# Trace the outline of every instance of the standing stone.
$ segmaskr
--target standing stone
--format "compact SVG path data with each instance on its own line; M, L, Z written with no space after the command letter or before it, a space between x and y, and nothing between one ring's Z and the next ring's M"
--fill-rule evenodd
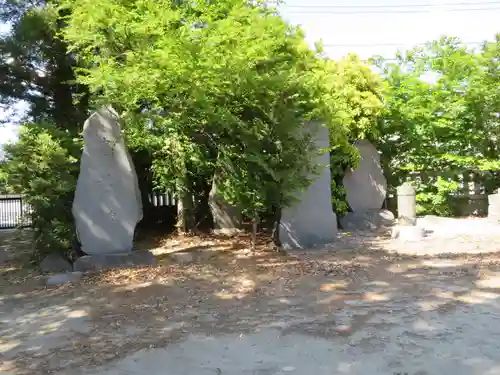
M232 234L240 230L242 217L239 209L226 203L218 193L216 179L215 177L209 195L209 205L213 220L215 233Z
M381 209L386 196L387 188L387 182L380 163L380 156L376 148L367 140L361 140L355 143L360 153L360 160L358 168L347 170L343 180L343 185L346 190L346 195L347 201L353 212L364 212L375 209Z
M398 225L403 226L412 226L416 225L416 193L415 189L411 183L406 182L397 188L397 197L398 219Z
M298 195L297 203L290 207L283 208L281 212L281 216L279 228L279 238L282 248L287 249L300 249L318 247L335 241L337 233L337 222L335 213L333 211L331 201L331 178L329 164L329 153L320 151L312 161L323 168L319 176L309 187ZM318 150L329 148L329 135L328 128L312 122L310 127L317 126L318 130L315 136L314 141Z
M135 227L142 218L142 202L137 177L133 163L124 142L117 114L112 108L103 108L91 115L85 122L83 131L84 143L84 148L81 160L80 169L72 210L82 251L88 254L110 254L127 253L132 250Z
M496 192L498 193L488 195L488 220L489 220L495 223L500 223L500 193Z

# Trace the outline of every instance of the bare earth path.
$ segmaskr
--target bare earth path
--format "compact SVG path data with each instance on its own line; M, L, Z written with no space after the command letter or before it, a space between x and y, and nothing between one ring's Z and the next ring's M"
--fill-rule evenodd
M165 255L159 255L160 265L154 268L114 271L85 278L81 283L48 289L40 286L36 274L15 270L16 260L8 256L13 242L5 237L0 252L0 374L135 375L188 375L231 374L266 375L290 373L299 375L380 374L407 373L411 375L472 374L491 375L500 374L500 233L468 235L429 239L419 245L395 243L385 236L377 238L359 235L346 235L332 249L295 255L284 255L266 250L264 243L254 256L242 250L243 244L192 239L191 244L169 242L166 248L191 246L198 252L194 264L176 265ZM465 254L438 256L439 251L461 250ZM393 251L430 254L426 256L397 255Z

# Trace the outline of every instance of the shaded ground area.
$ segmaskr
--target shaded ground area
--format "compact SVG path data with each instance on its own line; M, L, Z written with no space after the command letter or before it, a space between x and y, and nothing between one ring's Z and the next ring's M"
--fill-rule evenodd
M466 253L453 255L413 256L393 253L415 244L396 244L382 232L379 237L359 234L345 234L332 249L291 255L273 252L266 238L261 238L255 253L247 251L249 240L245 235L235 241L216 238L175 238L160 244L147 243L146 248L155 245L160 263L158 267L129 270L115 270L85 278L81 282L50 289L40 286L40 278L34 270L17 268L24 259L21 250L26 244L2 233L0 257L0 374L91 374L95 375L140 374L158 375L253 374L391 374L400 372L414 375L451 373L460 374L500 374L500 312L499 308L500 276L500 236L489 235L487 240L456 240L452 247L459 252L458 243L462 243ZM195 262L184 265L173 264L168 252L185 248L196 251ZM451 243L440 238L420 245L438 253L437 246ZM467 254L478 247L489 254Z

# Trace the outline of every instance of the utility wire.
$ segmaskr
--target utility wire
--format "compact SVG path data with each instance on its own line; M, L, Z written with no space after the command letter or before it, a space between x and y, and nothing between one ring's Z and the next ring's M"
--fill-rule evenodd
M367 47L401 47L405 47L411 44L411 46L424 46L428 43L426 42L422 43L414 43L416 44L411 43L405 44L407 43L389 43L357 44L332 44L328 43L321 45L326 48L337 47L350 47L355 48L362 47L360 48ZM466 45L478 45L488 41L474 41L472 42L460 42L457 44Z
M284 13L289 14L316 15L328 15L337 14L348 15L371 14L410 14L429 13L433 10L385 10L376 11L378 10L356 11L338 11L329 9L331 10L296 11L292 10L288 11L285 10ZM485 11L500 10L500 7L487 7L485 8L461 8L439 9L440 11L447 12L462 12Z
M403 5L405 4L383 5L317 5L313 4L309 5L289 5L283 4L287 8L311 8L334 9L356 9L391 8L402 8L425 7L439 7L450 6L448 7L457 6L471 6L496 4L500 4L500 1L491 1L487 2L458 2L454 3L432 4L411 4Z

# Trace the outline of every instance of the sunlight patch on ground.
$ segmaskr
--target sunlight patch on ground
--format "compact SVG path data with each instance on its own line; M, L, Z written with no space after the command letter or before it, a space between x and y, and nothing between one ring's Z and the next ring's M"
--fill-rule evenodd
M492 289L496 288L500 288L500 273L491 273L487 274L484 274L481 278L481 279L476 282L476 286L480 288L492 288Z
M334 294L327 297L323 298L318 301L318 303L327 305L336 302L346 300L346 296L342 295ZM357 298L360 299L362 298Z
M88 313L86 311L82 310L72 310L74 311L70 311L68 315L69 318L79 318L83 317L88 316Z
M438 298L443 299L451 300L455 298L453 291L444 290L439 288L436 288L432 289L433 296Z
M15 340L3 341L5 340L0 339L0 353L3 353L13 349L21 345L23 343L19 340Z
M422 331L429 332L436 331L438 328L432 325L427 321L422 319L418 319L418 320L414 322L413 327L416 331Z
M417 302L416 304L419 309L424 312L429 312L434 311L438 309L442 306L446 305L450 302L447 300L443 300L436 299L432 300L428 300Z
M442 268L455 267L459 267L463 266L467 264L467 261L445 260L447 259L435 259L431 260L422 260L421 265L425 267Z
M239 277L231 278L231 282L235 284L233 284L230 289L224 289L220 291L215 293L214 295L222 299L231 299L235 298L239 299L243 298L250 293L255 292L256 285L255 281L251 280L244 276Z
M499 298L500 297L498 294L487 292L478 291L474 290L469 293L469 294L461 296L456 297L456 300L462 302L469 304L481 304L495 300Z
M369 301L386 301L390 300L390 294L388 293L384 294L378 293L371 293L372 292L364 294L363 299Z
M153 286L153 282L145 282L141 283L136 283L128 284L121 286L117 287L116 290L117 292L134 291L151 286L152 284Z
M334 290L343 289L347 288L348 284L348 282L344 281L339 281L337 282L322 284L319 289L319 290L323 292L329 292Z

